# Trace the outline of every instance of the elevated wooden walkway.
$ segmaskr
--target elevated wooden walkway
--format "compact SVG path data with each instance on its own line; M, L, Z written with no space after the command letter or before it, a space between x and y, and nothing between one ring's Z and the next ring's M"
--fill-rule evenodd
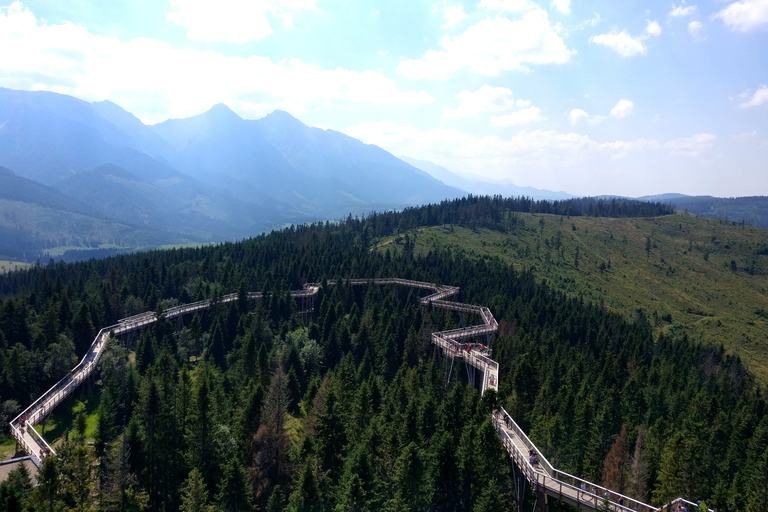
M688 510L693 510L694 504L680 498L660 507L649 505L556 469L548 461L503 408L493 414L494 424L504 446L523 480L537 493L537 507L546 512L548 498L556 499L584 510L595 510L606 498L612 510L645 512L672 511L681 502L689 505ZM216 298L175 306L164 311L159 315L150 311L119 320L117 324L101 328L82 360L64 377L10 422L11 432L21 450L27 453L38 468L44 454L56 454L47 441L33 428L85 380L96 367L111 336L128 334L155 323L160 319L170 319L206 310L214 305L228 303L238 300L238 294L233 293ZM489 389L498 390L499 380L499 365L491 357L490 349L484 345L459 341L478 336L489 336L498 330L498 324L490 310L486 307L445 300L461 291L456 287L398 278L376 278L370 279L328 280L327 286L348 283L353 286L376 285L392 285L432 291L433 293L420 299L420 304L478 315L482 320L482 324L432 333L432 342L448 357L462 359L469 365L482 371L481 394ZM320 289L320 284L306 284L303 289L289 292L296 299L312 299ZM258 300L263 298L262 292L248 292L248 300ZM525 493L518 490L518 498L522 500ZM532 462L531 453L536 455L537 463Z

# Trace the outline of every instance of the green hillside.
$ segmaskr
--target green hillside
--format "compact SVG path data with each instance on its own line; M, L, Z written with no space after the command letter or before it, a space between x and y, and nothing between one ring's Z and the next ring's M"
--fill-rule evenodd
M55 410L45 435L66 437L40 474L54 475L35 489L20 474L0 484L0 511L50 508L92 510L254 510L451 510L466 512L534 509L532 493L516 508L511 466L488 415L495 402L503 406L552 463L562 470L660 507L678 496L705 502L717 511L767 510L768 407L763 389L737 358L710 344L696 344L675 333L657 336L640 315L633 321L572 296L582 287L599 299L613 274L627 275L622 304L642 299L642 283L674 280L693 297L708 281L683 280L687 271L735 288L726 278L734 258L736 278L745 279L734 256L749 246L762 253L762 233L670 214L662 219L575 219L577 213L651 214L640 204L589 200L545 203L506 198L470 197L434 205L288 229L240 242L44 265L0 275L0 414L11 418L68 372L88 349L98 328L133 314L205 299L215 302L204 314L187 316L183 325L163 320L143 329L127 351L122 341L109 344L92 379ZM353 286L341 278L389 276L459 286L459 301L487 305L499 325L489 344L500 375L498 392L481 395L467 383L476 379L430 342L432 333L460 326L464 315L421 306L422 293L393 286ZM311 316L287 291L320 282ZM573 274L543 279L545 267L567 269L578 247L580 263ZM537 267L537 273L515 271L507 261L520 250L520 266ZM571 211L572 219L518 212ZM656 328L668 330L681 314L672 311ZM229 290L238 292L238 301L216 303ZM247 301L247 290L263 290L262 301ZM567 278L574 280L570 297L558 290ZM665 294L675 286L657 287L658 300L672 302ZM477 257L480 251L499 253L508 259ZM0 422L0 444L9 435L8 424ZM501 230L473 233L455 225ZM452 244L451 250L424 250L440 243ZM761 253L750 271L762 273ZM653 233L646 255L644 233ZM724 315L703 318L724 323ZM89 406L79 413L77 399ZM566 510L553 502L550 511Z
M180 236L141 228L102 218L95 217L78 212L46 207L35 203L10 200L0 198L0 258L24 261L33 261L50 256L57 256L68 250L80 250L130 248L156 246L170 242L185 243L190 241Z
M568 294L603 304L607 309L635 318L640 308L657 331L683 331L696 341L722 343L728 351L738 353L761 382L768 383L768 231L682 213L654 218L624 218L564 217L553 215L515 213L506 232L487 229L470 229L454 225L420 228L401 235L381 239L375 249L401 251L415 238L414 252L421 255L434 247L457 247L476 256L497 256L519 268L531 269L539 279Z

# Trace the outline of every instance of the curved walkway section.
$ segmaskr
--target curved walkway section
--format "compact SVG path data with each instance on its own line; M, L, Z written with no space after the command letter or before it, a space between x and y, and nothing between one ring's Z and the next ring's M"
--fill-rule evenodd
M160 319L171 319L209 309L213 305L233 302L238 299L238 294L234 293L215 298L172 307L159 314L150 311L120 319L117 324L105 327L100 330L82 360L65 376L10 422L10 431L21 449L30 456L35 465L40 466L42 458L47 454L56 454L53 449L34 427L52 412L55 407L69 396L95 369L111 335L117 336L135 331L155 323ZM419 289L431 290L432 294L420 299L422 305L433 304L438 307L478 313L483 319L484 325L433 334L433 342L463 358L470 364L484 370L486 375L482 391L489 388L498 389L498 365L487 356L482 346L468 344L465 350L459 350L460 345L457 340L493 332L497 329L497 323L488 309L482 307L450 302L441 300L459 292L460 288L398 278L331 280L326 282L330 286L345 283L355 286L371 284L404 286ZM319 292L320 284L307 284L301 290L291 291L290 296L299 299L313 298ZM261 292L248 292L248 300L258 300L264 297Z

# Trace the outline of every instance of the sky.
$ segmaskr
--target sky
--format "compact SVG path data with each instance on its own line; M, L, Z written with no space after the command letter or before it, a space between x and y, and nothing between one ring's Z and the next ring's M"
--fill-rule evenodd
M280 108L308 125L337 130L400 155L431 161L457 173L580 195L618 194L635 197L668 192L721 196L768 195L768 0L637 0L426 0L219 0L215 2L199 0L0 0L0 87L60 92L89 101L111 100L149 124L199 114L222 102L246 119L256 119Z

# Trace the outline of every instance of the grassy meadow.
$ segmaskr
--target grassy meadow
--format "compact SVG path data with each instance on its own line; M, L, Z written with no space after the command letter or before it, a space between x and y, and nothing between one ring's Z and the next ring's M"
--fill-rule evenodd
M22 270L33 266L32 263L16 261L8 260L0 260L0 274L18 270Z

